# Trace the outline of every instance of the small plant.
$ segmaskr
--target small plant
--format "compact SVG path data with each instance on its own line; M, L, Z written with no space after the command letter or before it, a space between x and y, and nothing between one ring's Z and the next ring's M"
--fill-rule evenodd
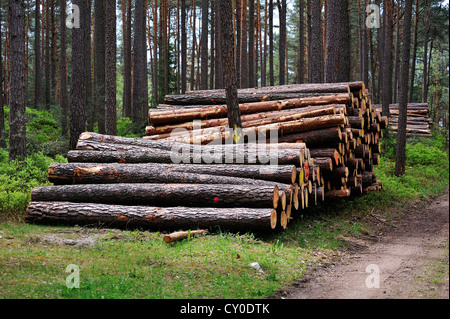
M277 240L273 242L272 247L272 252L275 253L281 252L283 249L284 245L278 238Z

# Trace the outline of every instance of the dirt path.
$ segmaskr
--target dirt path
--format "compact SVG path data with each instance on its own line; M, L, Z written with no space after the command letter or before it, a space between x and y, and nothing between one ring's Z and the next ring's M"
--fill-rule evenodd
M390 212L382 215L371 215L375 223L376 235L361 239L348 238L348 242L353 249L335 261L323 264L305 275L302 280L286 291L282 292L279 297L293 299L348 299L407 298L422 299L449 298L449 194L447 189L445 194L428 202L417 203L394 219L386 219ZM379 288L377 288L376 271L379 270Z

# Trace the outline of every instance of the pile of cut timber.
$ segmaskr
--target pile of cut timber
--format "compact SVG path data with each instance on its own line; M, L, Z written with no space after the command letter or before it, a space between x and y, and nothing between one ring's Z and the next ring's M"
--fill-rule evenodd
M409 103L407 106L407 136L412 137L432 137L431 132L431 128L432 120L429 116L428 103ZM398 126L399 108L399 104L391 104L389 110L390 114L389 121L389 128L392 129L394 134L398 133L397 132ZM373 105L380 113L382 110L382 105Z
M52 163L49 168L48 179L56 185L34 188L25 220L34 223L57 223L114 227L139 227L149 229L172 230L221 227L223 229L245 231L261 231L287 227L289 221L296 217L297 213L326 199L343 198L381 189L382 184L375 175L373 169L380 161L380 139L388 121L372 105L367 91L361 81L351 83L290 85L238 91L245 143L231 144L229 133L224 90L190 92L177 96L166 96L165 104L149 112L151 126L147 127L145 138L127 138L86 132L80 136L76 150L68 152L68 164ZM250 136L259 136L257 143L251 141ZM275 131L278 139L272 140Z

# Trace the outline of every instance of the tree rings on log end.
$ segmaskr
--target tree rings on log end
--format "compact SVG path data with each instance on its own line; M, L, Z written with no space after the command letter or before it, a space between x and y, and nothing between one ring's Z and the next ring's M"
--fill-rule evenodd
M287 224L287 216L285 211L283 211L282 213L281 211L280 219L280 223L284 230L285 228L286 230Z
M271 229L275 229L276 228L277 220L277 214L275 208L271 213L271 219L270 217L271 225Z

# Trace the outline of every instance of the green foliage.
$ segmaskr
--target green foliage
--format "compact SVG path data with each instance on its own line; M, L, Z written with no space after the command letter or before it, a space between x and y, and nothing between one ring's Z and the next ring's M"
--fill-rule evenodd
M31 198L31 190L35 187L50 184L47 180L47 174L48 166L53 162L68 162L65 158L58 154L55 159L43 155L42 152L28 155L24 161L12 161L10 164L7 150L0 149L0 214L5 213L11 215L23 215Z
M117 126L118 136L128 137L135 138L139 138L143 136L143 132L145 132L145 128L146 124L138 124L132 123L131 119L126 117L122 117L124 118L120 118L117 122Z
M436 147L432 145L426 145L421 142L415 144L409 143L406 148L406 153L408 165L435 165L439 166L441 165L445 167L448 163L446 159L446 155L443 151Z
M383 191L378 195L384 197L380 202L388 202L389 204L415 198L418 196L425 196L438 193L449 183L449 158L448 154L445 150L446 144L445 138L438 134L434 134L433 138L420 138L408 141L406 148L406 173L400 177L394 176L395 168L395 145L396 141L395 137L383 138L382 146L386 154L383 153L380 164L374 168L378 179L383 181Z
M61 128L59 123L55 119L51 112L44 110L39 110L27 107L25 116L26 122L26 134L27 154L30 154L42 152L44 156L54 157L57 155L65 155L68 151L68 139L64 137L61 137ZM9 134L9 107L5 106L5 134L7 138Z

